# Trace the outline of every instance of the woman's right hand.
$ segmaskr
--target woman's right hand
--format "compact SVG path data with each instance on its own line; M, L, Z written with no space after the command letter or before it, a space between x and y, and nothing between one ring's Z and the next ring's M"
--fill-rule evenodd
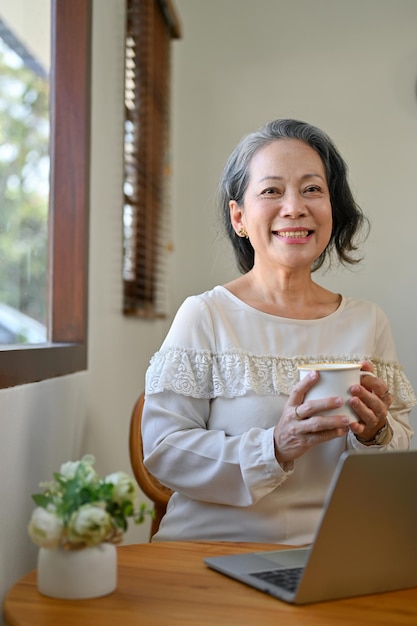
M319 374L313 370L301 381L295 385L284 408L280 420L276 426L274 432L275 453L277 460L283 469L287 469L295 459L301 456L312 447L329 440L346 435L349 430L349 417L341 411L340 415L321 415L325 411L342 407L344 403L342 397L334 397L304 401L305 394L317 382Z

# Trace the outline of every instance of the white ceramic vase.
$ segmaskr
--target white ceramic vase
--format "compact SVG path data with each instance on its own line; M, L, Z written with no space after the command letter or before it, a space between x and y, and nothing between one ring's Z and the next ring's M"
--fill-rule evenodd
M61 548L53 549L40 548L38 556L37 583L39 592L50 597L65 599L83 599L103 596L109 594L115 590L117 585L117 550L113 544L102 543L97 546L76 550L65 550Z

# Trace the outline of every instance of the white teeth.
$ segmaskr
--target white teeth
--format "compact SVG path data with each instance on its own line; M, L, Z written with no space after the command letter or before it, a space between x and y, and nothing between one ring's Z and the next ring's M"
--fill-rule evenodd
M307 237L309 231L305 230L301 230L299 231L278 231L278 235L282 237L291 238L300 238Z

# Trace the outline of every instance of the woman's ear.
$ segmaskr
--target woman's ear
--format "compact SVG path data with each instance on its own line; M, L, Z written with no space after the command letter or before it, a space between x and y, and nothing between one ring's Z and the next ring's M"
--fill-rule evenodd
M242 230L246 232L243 221L243 211L241 206L234 200L229 200L230 217L231 223L233 228L238 235Z

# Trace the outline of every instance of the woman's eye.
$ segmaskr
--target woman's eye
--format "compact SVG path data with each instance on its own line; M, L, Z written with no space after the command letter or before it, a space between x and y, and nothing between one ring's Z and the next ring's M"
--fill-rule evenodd
M305 193L313 194L315 193L319 193L321 192L321 188L318 186L314 185L310 185L305 189Z
M261 193L261 195L268 195L279 194L279 190L276 188L265 188Z

